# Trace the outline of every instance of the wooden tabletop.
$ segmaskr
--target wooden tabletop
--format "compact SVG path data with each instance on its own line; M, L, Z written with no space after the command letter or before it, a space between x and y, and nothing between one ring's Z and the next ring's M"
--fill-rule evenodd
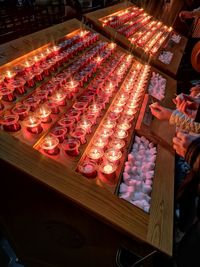
M172 256L173 226L173 209L174 158L174 154L170 151L166 150L160 143L157 143L158 153L153 188L150 213L147 213L124 200L120 198L105 187L98 184L94 180L90 180L77 173L75 169L76 164L69 161L69 163L64 165L45 156L26 144L20 141L11 135L1 131L0 134L0 159L15 167L34 179L52 189L86 210L96 217L121 231L130 237L145 243L163 252L168 255ZM74 30L79 29L81 25L79 21L73 20L63 23L33 34L8 43L1 46L1 51L5 51L5 56L0 63L5 64L10 60L14 60L9 65L17 62L19 56L24 57L24 53L28 53L34 49L39 49L47 43L60 38ZM28 45L24 44L24 40L32 40L32 48ZM2 65L2 69L6 66Z

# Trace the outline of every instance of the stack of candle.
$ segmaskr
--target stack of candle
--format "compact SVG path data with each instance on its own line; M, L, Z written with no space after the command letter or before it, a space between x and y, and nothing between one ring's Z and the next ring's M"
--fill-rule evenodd
M151 195L154 173L156 158L156 147L154 144L144 137L140 137L136 136L132 149L128 156L128 160L125 164L123 175L123 180L119 188L119 197L124 199L137 206L144 210L144 211L149 212L150 207Z

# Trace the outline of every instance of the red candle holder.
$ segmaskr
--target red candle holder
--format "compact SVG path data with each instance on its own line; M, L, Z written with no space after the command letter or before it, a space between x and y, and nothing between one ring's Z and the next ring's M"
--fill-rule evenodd
M72 131L71 130L70 134L73 138L77 139L82 143L80 144L85 144L86 142L86 137L85 139L86 131L86 130L78 127L76 128Z
M30 108L24 104L22 103L18 103L20 104L16 104L12 109L12 113L19 116L19 120L21 120L21 121L25 119L28 115Z
M18 78L18 79L13 80L8 83L7 87L10 88L14 89L14 92L19 95L22 95L26 93L26 90L24 84L25 86L26 81L22 78Z
M105 183L111 184L115 184L116 182L116 175L117 165L113 163L107 162L103 162L99 167L99 169L98 176L101 181Z
M46 103L46 104L50 109L52 114L59 114L60 112L59 106L51 99L48 99Z
M40 145L41 149L43 149L43 151L49 155L54 156L59 154L60 150L58 146L59 142L58 138L57 138L53 136L49 136L45 137L42 141Z
M0 87L0 93L2 96L2 100L3 100L7 102L14 102L12 101L16 100L16 98L14 94L14 88L3 86L4 87Z
M40 89L37 89L35 93L32 95L35 97L39 100L40 103L43 103L47 101L48 97L48 92L43 90L39 88Z
M117 129L121 129L127 131L131 128L131 124L127 122L120 120L117 125Z
M60 90L60 91L55 92L51 97L51 100L55 102L57 105L61 106L65 106L66 104L66 96L64 92Z
M85 102L75 102L73 105L73 107L74 109L79 111L79 112L83 113L87 106L87 103Z
M28 72L32 71L32 69L34 66L35 62L32 60L27 60L21 64L24 68L25 71Z
M85 118L82 118L78 123L78 127L82 128L82 129L86 130L87 135L89 133L91 133L92 122L89 120Z
M22 75L24 72L25 71L23 66L21 65L17 65L13 67L13 71L18 75Z
M65 140L65 138L67 133L67 129L66 128L57 126L58 127L53 128L50 133L52 135L57 138L58 138L60 144L61 143Z
M87 161L89 162L84 162L78 166L78 170L81 174L90 179L92 179L96 178L97 174L97 168L96 164L92 163L94 162Z
M0 117L0 124L4 125L3 126L3 129L8 132L16 132L20 130L21 128L21 126L18 121L19 120L19 116L17 115L12 114L8 115L5 115Z
M12 81L15 77L16 76L16 72L14 71L7 71L7 73L6 71L4 75L5 77L5 81L8 82Z
M70 89L70 92L77 93L78 91L79 83L76 81L72 80L66 83L66 87L67 87L69 91Z
M25 80L28 87L33 87L35 85L34 76L32 73L26 73L23 75L23 79Z
M23 103L31 109L29 110L33 112L38 108L40 100L35 96L31 96L33 97L30 97L24 100Z
M114 133L114 137L118 139L125 139L128 135L127 131L126 131L122 129L117 129Z
M24 119L23 123L27 130L29 132L33 134L40 134L43 130L43 129L41 125L41 120L35 115L32 115L28 116L28 117Z
M119 119L120 115L121 114L117 113L111 111L107 114L107 118L112 121L117 121Z
M58 122L58 125L62 126L62 127L67 129L68 132L72 131L72 129L75 123L75 119L73 119L69 117L65 117L61 118Z
M62 143L62 147L66 154L70 156L78 156L79 154L80 141L78 139L72 138L68 137L70 138L68 138Z
M34 68L33 72L32 72L35 77L35 80L38 81L42 81L43 79L43 70L39 67L35 68Z
M84 117L89 120L91 121L92 125L95 125L97 120L97 116L94 114L90 114L86 113L85 115L84 113Z
M100 114L102 107L101 105L95 103L91 105L88 107L88 113L92 114L96 114L97 117L101 115Z
M79 119L81 113L79 113L81 112L74 109L72 109L68 111L66 115L68 116L66 117L68 117L75 120L77 122Z
M51 112L51 110L47 105L43 105L41 106L37 109L35 113L38 118L40 118L41 122L44 123L50 123L52 120L50 116Z

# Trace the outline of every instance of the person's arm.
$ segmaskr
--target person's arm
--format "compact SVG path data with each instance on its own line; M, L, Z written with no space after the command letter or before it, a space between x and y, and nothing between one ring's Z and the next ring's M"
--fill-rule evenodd
M189 132L192 132L198 134L200 133L200 123L193 121L195 120L191 118L184 114L178 110L177 109L173 111L170 117L169 122L170 124L175 125L179 128Z

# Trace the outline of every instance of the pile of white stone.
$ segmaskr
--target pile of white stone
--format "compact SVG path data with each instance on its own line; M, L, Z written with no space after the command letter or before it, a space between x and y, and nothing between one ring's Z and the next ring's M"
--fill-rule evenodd
M123 175L123 180L119 188L119 197L126 200L131 203L142 209L146 212L149 212L150 208L151 194L153 182L154 172L157 152L156 147L154 144L144 137L140 137L136 136L131 152L128 155L128 161L126 161L124 170Z
M165 64L170 64L171 61L173 56L173 53L169 51L162 51L160 55L159 56L159 60Z
M165 96L166 82L167 82L165 78L161 75L158 73L153 72L149 84L148 89L148 93L155 98L161 101L162 100L163 100Z

